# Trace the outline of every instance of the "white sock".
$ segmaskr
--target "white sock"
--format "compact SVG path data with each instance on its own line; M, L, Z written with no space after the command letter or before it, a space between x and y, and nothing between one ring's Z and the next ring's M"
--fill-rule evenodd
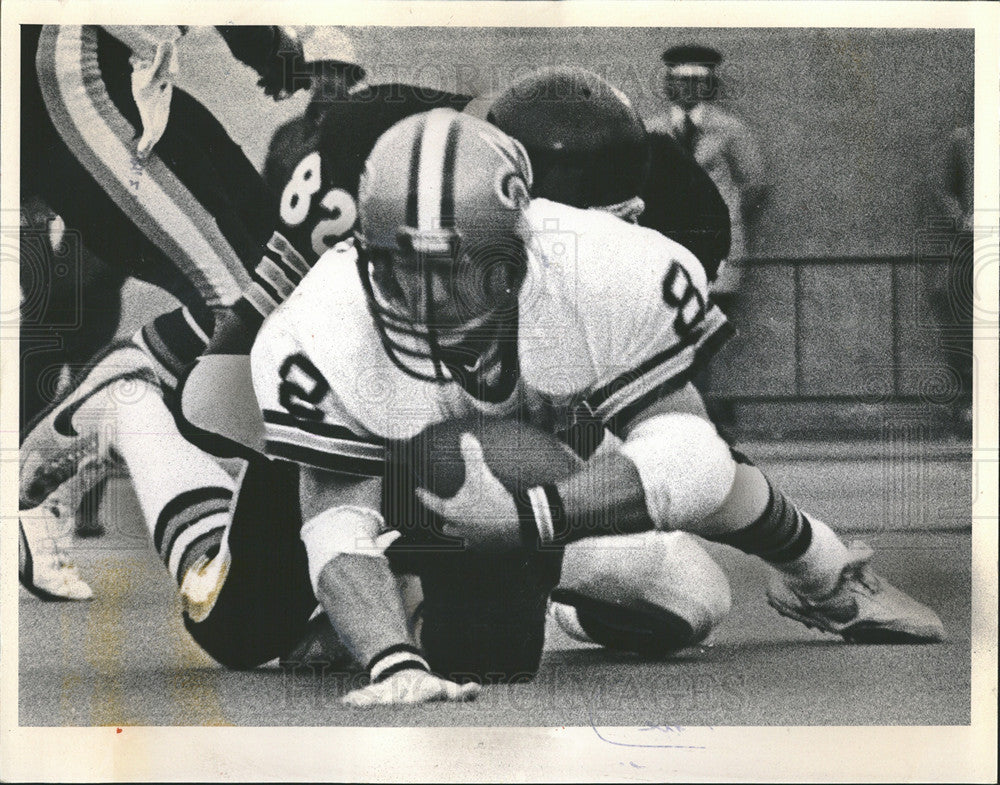
M831 593L838 583L841 573L849 558L849 552L836 533L827 525L814 517L804 514L811 526L812 538L809 546L802 556L790 562L773 565L786 575L795 589L807 595L822 596Z
M203 555L219 548L225 528L231 519L230 506L236 483L214 457L200 450L181 436L170 413L156 388L147 384L146 394L132 395L117 407L117 431L114 444L128 468L146 525L159 554L178 583L182 581L186 570Z

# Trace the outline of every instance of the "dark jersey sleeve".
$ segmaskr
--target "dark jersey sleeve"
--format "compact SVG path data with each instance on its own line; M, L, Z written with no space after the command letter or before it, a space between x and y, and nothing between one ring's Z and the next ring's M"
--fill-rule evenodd
M646 210L639 220L640 224L658 231L689 249L703 265L710 281L715 279L719 266L729 253L731 232L729 211L713 181L697 162L680 147L668 134L650 133L651 161L649 177L643 194Z

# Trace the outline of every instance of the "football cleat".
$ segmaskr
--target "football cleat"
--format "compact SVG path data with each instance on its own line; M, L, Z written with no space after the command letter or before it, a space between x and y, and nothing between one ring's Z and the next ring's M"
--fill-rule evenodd
M767 594L769 604L782 615L800 622L809 627L836 634L853 643L886 644L926 643L942 641L945 637L943 623L935 612L902 592L872 570L868 564L874 552L864 543L852 543L849 547L850 559L843 569L837 585L831 593L821 597L807 597L793 589L778 571L773 572Z
M609 649L632 652L647 657L664 657L704 641L715 626L704 615L685 612L678 608L669 609L650 604L640 608L628 607L595 599L569 590L557 588L553 593L548 612L569 637L577 641L594 643Z
M76 601L92 599L93 594L91 588L80 576L76 568L67 558L58 541L61 536L66 536L72 531L51 509L41 506L19 516L19 580L26 590L42 600L51 601Z
M74 379L58 399L43 410L26 429L21 441L19 494L20 509L30 509L43 503L60 490L64 491L59 506L59 515L65 518L75 512L84 495L104 477L116 459L112 451L108 422L118 404L145 392L141 388L147 384L158 390L157 379L145 354L133 343L117 343L111 345ZM91 405L77 417L84 404Z

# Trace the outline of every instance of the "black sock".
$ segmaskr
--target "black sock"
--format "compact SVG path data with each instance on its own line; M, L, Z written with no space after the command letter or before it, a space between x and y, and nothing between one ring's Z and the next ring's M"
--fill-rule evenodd
M771 563L787 563L800 557L807 551L812 539L812 531L809 521L801 511L769 482L770 495L767 506L762 515L748 526L735 532L714 536L709 539L731 546L751 555L755 555Z

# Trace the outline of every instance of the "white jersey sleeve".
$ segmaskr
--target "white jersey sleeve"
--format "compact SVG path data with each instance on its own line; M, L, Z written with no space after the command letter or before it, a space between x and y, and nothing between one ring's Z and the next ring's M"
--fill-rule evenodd
M348 410L329 381L339 369L329 356L337 349L330 335L329 309L323 300L324 282L314 280L315 287L307 286L308 276L298 291L266 320L255 341L251 354L254 387L265 423L265 451L268 456L335 472L367 477L382 476L385 464L386 441L366 429Z
M548 382L549 392L573 397L579 407L615 431L635 413L659 397L685 385L734 331L720 310L709 303L707 277L696 257L684 247L653 230L629 224L604 212L579 210L542 201L543 214L536 218L536 225L553 227L536 236L544 246L532 264L543 266L533 273L544 281L537 302L527 301L528 323L550 322L548 341L558 348L558 355L547 359L550 367L562 362L561 382ZM543 248L556 242L562 251L561 258Z

